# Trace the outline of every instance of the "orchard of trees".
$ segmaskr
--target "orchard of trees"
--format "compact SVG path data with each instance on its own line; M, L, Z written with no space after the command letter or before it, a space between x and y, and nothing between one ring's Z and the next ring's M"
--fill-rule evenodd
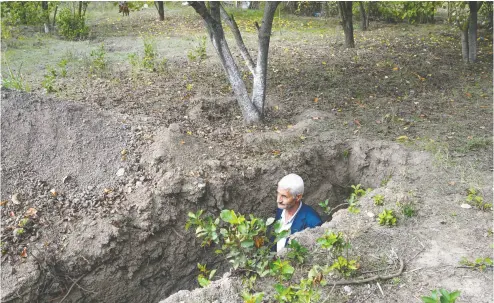
M250 2L247 9L258 9L263 11L262 19L255 23L258 39L256 54L251 54L245 45L234 16L229 14L224 7L234 5L238 6L238 2L216 2L192 1L188 3L203 20L209 39L214 47L233 90L246 123L256 123L263 118L266 93L269 46L273 20L276 13L281 12L306 16L325 17L330 16L339 17L345 37L345 48L355 48L354 30L364 31L371 28L372 22L377 20L393 23L406 22L411 24L434 23L437 11L439 8L447 10L447 23L456 28L461 39L463 60L467 63L475 63L477 55L477 28L480 15L482 20L487 20L483 26L492 28L493 2L462 1L458 2L365 2L361 1L319 2L300 1L284 2L273 1L267 2ZM88 1L81 1L65 3L50 1L37 1L29 2L13 1L1 3L1 15L2 39L9 39L13 34L15 27L20 25L39 26L45 33L56 32L61 38L69 40L78 40L87 38L89 29L86 23L86 8L92 4ZM150 1L146 2L125 2L131 12L140 9L145 5L156 8L158 19L162 21L167 17L162 1ZM233 35L236 46L241 55L243 62L236 62L232 53L233 49L225 37L224 23L226 24ZM239 69L239 65L246 65L252 76L252 86L247 84ZM250 93L246 87L251 87Z

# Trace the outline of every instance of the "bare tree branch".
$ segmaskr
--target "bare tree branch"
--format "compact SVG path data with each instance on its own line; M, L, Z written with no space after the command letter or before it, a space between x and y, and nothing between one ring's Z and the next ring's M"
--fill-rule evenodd
M230 28L233 34L238 47L243 58L246 64L250 71L254 75L255 73L255 65L247 49L243 40L237 24L232 15L230 17L221 4L220 6L221 16L226 23Z

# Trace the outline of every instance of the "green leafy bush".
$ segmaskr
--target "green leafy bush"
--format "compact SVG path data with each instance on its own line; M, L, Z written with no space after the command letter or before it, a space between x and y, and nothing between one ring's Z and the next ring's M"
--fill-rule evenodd
M410 218L416 215L416 211L417 212L415 208L412 204L403 204L401 208L402 212L405 217Z
M330 250L333 254L341 254L344 249L348 247L348 243L344 241L343 233L339 232L337 233L326 231L324 235L316 240L319 245L324 249Z
M165 58L160 58L157 50L155 41L148 37L143 39L144 47L144 52L141 58L138 53L132 53L128 55L129 61L131 65L134 73L141 68L153 72L166 72L168 60Z
M270 274L276 277L277 277L278 281L286 281L290 280L295 270L293 266L291 266L290 261L286 260L282 260L278 257L275 261L270 264L270 270L271 270Z
M384 196L379 194L378 194L373 197L375 207L376 206L380 206L384 204Z
M396 225L397 219L394 214L394 211L385 209L382 213L379 214L378 219L379 224L382 225L392 226Z
M203 211L201 210L196 213L189 212L186 228L195 227L196 236L204 239L201 245L207 246L215 244L221 247L214 252L224 255L226 259L230 261L234 269L239 269L257 273L261 277L270 273L270 262L275 254L275 252L271 252L271 247L276 244L278 240L287 236L290 231L281 231L281 222L277 221L274 225L274 218L270 218L265 220L250 215L248 220L243 215L235 213L233 210L222 210L219 218L214 219L210 216L202 217ZM267 229L273 224L271 233ZM272 233L274 241L269 241Z
M334 262L329 268L331 270L335 270L341 274L346 277L348 277L352 275L356 272L357 268L357 261L355 260L348 260L344 257L342 256L338 256L338 257Z
M97 74L102 75L102 73L106 70L107 66L106 55L106 51L104 47L104 46L103 42L97 49L91 51L90 55L91 59L90 72L92 74Z
M149 39L144 39L144 56L142 60L143 66L143 67L147 69L152 70L155 68L155 59L157 56L156 46L154 42L155 41L153 41Z
M460 295L460 291L456 291L452 292L451 293L444 289L439 289L441 290L433 290L431 296L422 296L421 299L424 303L454 303L459 296Z
M65 7L61 10L57 16L57 23L59 34L63 37L69 40L83 39L87 37L89 33L89 27L85 23L85 17L72 12L70 8Z
M263 299L264 294L263 292L259 293L250 294L250 293L245 291L242 293L242 297L244 301L244 303L261 303Z
M58 62L58 66L60 67L59 73L62 77L66 77L67 75L67 68L68 60L67 58L63 58Z
M211 280L214 276L216 272L216 270L208 270L206 266L199 263L197 265L200 272L200 273L198 276L198 282L201 287L205 287L209 285Z
M1 4L1 14L2 20L11 25L38 25L43 23L44 19L43 15L40 1L34 1L30 2L26 1L8 1L10 2L3 1Z
M484 202L483 196L479 193L478 192L475 188L472 187L468 189L467 194L466 200L470 205L474 206L483 211L492 210L492 205L493 204Z
M57 76L57 74L55 70L49 66L47 68L47 72L44 76L44 78L42 82L42 86L46 91L47 93L51 93L56 92L55 85L55 80Z
M364 196L369 192L372 190L369 188L365 190L361 188L361 184L356 184L358 185L350 185L353 190L347 202L349 204L348 211L352 213L359 213L360 211L359 204L358 202L360 198Z
M304 263L305 260L308 254L308 249L300 244L299 242L295 240L291 240L288 246L289 250L287 254L287 258L288 258L295 261L299 263Z
M202 37L198 45L193 49L188 51L187 56L190 61L197 61L201 62L207 58L206 47L206 42L207 38L206 37Z

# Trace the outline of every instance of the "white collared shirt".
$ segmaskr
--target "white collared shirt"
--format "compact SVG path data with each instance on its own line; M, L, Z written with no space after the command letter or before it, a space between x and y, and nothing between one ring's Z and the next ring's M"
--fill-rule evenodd
M302 203L301 201L297 210L293 216L287 221L285 217L286 215L286 211L285 209L282 211L281 218L282 225L279 231L286 230L290 231L294 219L301 208L302 207ZM285 247L288 236L280 239L277 243L277 252L279 252Z

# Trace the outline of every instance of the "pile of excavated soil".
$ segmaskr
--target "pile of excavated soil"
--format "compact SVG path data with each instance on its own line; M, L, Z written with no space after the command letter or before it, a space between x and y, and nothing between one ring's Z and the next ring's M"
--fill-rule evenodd
M227 267L207 248L203 248L192 232L184 232L187 212L202 209L215 216L225 208L264 217L273 216L276 182L290 171L300 174L306 182L305 201L312 205L329 198L331 205L338 205L347 195L349 185L358 183L375 189L368 198L362 200L362 212L356 216L339 211L333 221L317 229L301 233L300 240L317 253L314 240L327 228L343 231L353 244L353 253L360 257L363 268L373 267L372 255L396 265L396 255L405 261L406 271L399 286L384 283L385 298L381 297L375 285L354 287L352 294L343 294L337 288L335 299L341 302L363 295L376 302L402 301L409 295L417 296L435 287L460 288L467 302L484 302L492 296L492 278L488 273L455 268L462 256L472 258L488 255L491 238L486 238L492 219L491 214L461 207L467 185L457 172L435 167L428 153L412 152L397 144L375 141L340 139L337 132L330 130L333 115L322 112L307 111L299 116L295 125L287 130L246 133L229 144L227 134L220 143L188 132L183 122L166 125L147 117L127 116L97 109L80 103L38 97L28 94L2 90L2 209L2 302L45 301L90 302L157 302L177 291L196 287L197 263L207 263L209 267L220 266L220 275ZM379 227L369 213L376 215L381 209L373 208L370 197L375 193L383 193L388 209L408 196L417 205L418 215L409 220L401 218L396 228ZM239 301L236 280L221 281L202 291L180 292L167 299L171 302ZM491 201L492 176L463 169L463 175L477 173L485 200ZM194 118L207 120L208 111L201 108L220 104L209 104L196 110ZM210 131L221 136L224 126L212 124ZM477 293L478 285L486 291ZM255 286L269 293L269 288ZM390 179L383 187L381 181ZM269 285L269 280L258 285Z

